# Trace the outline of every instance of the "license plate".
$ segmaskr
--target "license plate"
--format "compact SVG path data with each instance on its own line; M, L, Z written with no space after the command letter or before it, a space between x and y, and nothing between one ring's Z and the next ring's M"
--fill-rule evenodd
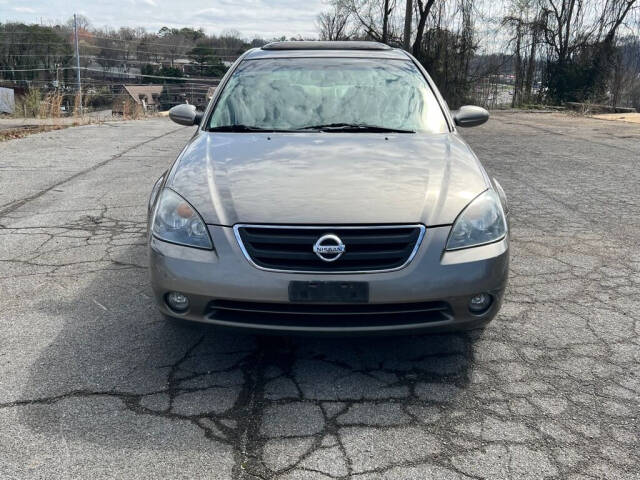
M367 303L369 300L369 284L366 282L343 282L337 281L333 282L311 281L307 282L301 281L293 281L289 283L289 299L291 302L310 303Z

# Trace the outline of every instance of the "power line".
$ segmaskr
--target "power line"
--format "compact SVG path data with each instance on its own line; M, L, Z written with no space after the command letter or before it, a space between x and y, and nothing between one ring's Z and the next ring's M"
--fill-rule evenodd
M32 35L35 33L38 35L56 36L60 36L62 34L69 34L72 32L63 32L62 30L55 32L44 32L22 31L0 31L0 35L24 34Z
M187 83L185 84L147 84L127 83L126 86L138 86L142 87L157 86L162 86L167 93L176 94L180 94L192 92L200 94L207 93L211 87L193 86ZM106 94L103 90L97 93L100 95L118 95L117 93L113 93L113 91L121 88L125 84L119 83L97 83L89 81L85 78L83 83L87 89L105 89L111 92ZM46 86L51 84L51 82L41 81L18 80L11 83L22 82L27 82L31 85L42 85ZM63 87L75 88L76 83L71 81L65 83ZM0 79L0 84L5 85L10 82L3 83ZM74 93L70 93L70 95L75 95Z
M141 45L145 46L150 45L156 45L167 48L168 47L172 47L190 49L197 47L201 47L210 48L214 50L232 51L245 50L244 47L219 47L207 45L196 45L198 44L188 45L169 44L161 43L152 43L148 42L131 40L136 47ZM1 42L0 45L59 45L64 44L61 42ZM107 49L126 50L122 48L109 47L91 44L89 45L93 47ZM113 41L123 41L125 40L111 39L104 37L96 37L98 38ZM84 39L80 38L80 40L88 40Z
M0 72L22 72L43 71L52 71L56 69L56 67L51 67L53 68L43 68L21 69L6 69L0 70ZM61 71L62 70L72 69L74 67L60 67Z
M93 55L80 55L80 58L84 58L96 60L103 60L117 62L124 62L148 64L157 63L169 63L172 61L164 58L160 61L143 60L120 58L97 57ZM42 54L9 54L5 57L15 58L32 57L46 58L51 57L76 57L71 53L44 53ZM194 61L194 63L184 64L190 66L218 66L221 64L201 64ZM214 56L217 58L224 59L229 58L235 60L239 57L231 56Z
M59 53L53 53L31 54L9 54L11 53L4 55L7 57L40 57L61 56L73 56L73 54L71 53L65 53L67 54Z
M122 42L134 42L143 43L147 45L174 46L181 48L193 48L187 45L169 44L162 42L156 42L158 41L150 42L143 38L130 39L128 40L94 35L90 33L85 35L81 34L80 36L86 39L97 39ZM54 36L58 37L72 35L72 31L66 32L61 31L59 32L39 32L36 34L41 35ZM35 33L33 32L26 31L4 32L0 31L0 35L11 35L15 34L32 35ZM198 40L192 40L192 42L196 43L200 41L214 41L218 39L226 37L220 37L214 38L206 36ZM220 47L221 49L232 50L237 50L238 48L242 48L250 43L242 40L238 39L242 43L242 47Z
M126 63L150 64L155 63L161 63L161 62L152 62L139 60L123 59L113 59L102 57L95 57L87 55L80 55L80 58L95 60L97 61L102 60L111 62ZM208 64L192 63L183 65L186 67L194 67L217 66L221 66L221 64ZM169 61L167 60L162 62L163 63L168 63Z
M142 74L137 74L121 73L117 72L116 75L126 75L130 77L143 77L148 78L167 79L177 81L193 80L198 81L220 81L220 78L204 78L182 77L160 76L156 75ZM87 67L79 67L85 71L89 71L101 73L106 73L102 70L96 69L92 69ZM76 68L74 67L70 67L71 69Z
M80 48L90 48L102 50L106 50L126 52L145 53L151 55L157 55L166 54L166 48L163 52L160 48L156 51L138 50L139 45L128 48L120 48L97 45L89 45L80 43ZM18 45L22 46L26 45L31 46L42 46L53 45L62 48L70 46L68 43L55 42L45 43L0 43L0 48L4 45ZM238 52L238 49L229 48L207 47L212 49L212 56L220 56L215 52L224 51ZM241 53L234 53L225 56L240 56L243 52ZM193 50L194 47L185 47L189 50ZM181 54L188 54L188 52L178 52ZM10 53L6 52L6 54L11 55Z
M44 52L42 53L35 53L19 54L5 53L4 57L40 57L63 56L75 56L70 52ZM166 59L167 54L162 52L154 52L132 51L108 48L109 50L134 54L138 55L141 54L146 54L152 57L161 57L166 62L172 61ZM241 55L218 55L214 53L210 56L217 58L228 60L230 59L235 60ZM93 55L84 55L84 57L89 58L93 57ZM99 50L106 50L102 48ZM119 58L114 60L120 60Z
M164 46L162 47L171 46L181 48L192 48L195 46L207 47L216 49L221 50L235 50L244 49L244 45L248 45L243 42L243 46L239 47L218 47L207 45L198 45L197 42L199 41L194 41L194 45L188 45L170 44L162 42L148 42L143 39L135 40L124 40L105 37L94 36L90 38L110 41L129 42L136 42L139 44Z
M108 40L124 42L133 42L137 41L149 45L167 45L163 42L150 42L145 40L144 38L127 40L107 37L92 35L91 39L92 38ZM214 38L208 37L204 37L198 40L193 40L194 43L204 40L215 40ZM234 49L234 47L221 47L227 49ZM240 40L244 46L248 43ZM178 46L177 43L173 45ZM223 37L217 37L220 38L225 38Z
M134 48L129 49L112 47L96 45L82 45L82 48L92 47L98 49L104 50L121 51L127 52L132 51L139 53L144 53L154 55L156 55L160 52L156 51L138 50L137 48L139 45ZM237 49L220 49L213 47L210 48L215 52L217 50L232 50L237 51ZM195 47L188 47L187 48L192 49ZM183 54L187 54L184 51ZM164 47L169 47L168 45Z
M104 74L107 73L118 76L137 77L151 78L172 80L180 82L194 81L213 82L220 81L219 77L202 78L192 77L176 77L155 75L130 73L126 72L105 72L104 70L88 68L89 67L79 67L80 70L100 73ZM55 68L41 68L31 69L11 70L0 70L0 72L20 72L43 71L52 71L57 69ZM58 70L76 70L78 67L59 67Z

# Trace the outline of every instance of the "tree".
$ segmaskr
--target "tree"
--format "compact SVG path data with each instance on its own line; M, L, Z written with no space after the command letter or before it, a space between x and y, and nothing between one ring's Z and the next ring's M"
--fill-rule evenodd
M474 6L473 0L459 0L455 3L442 0L417 0L415 4L417 25L412 51L416 57L431 73L450 105L457 106L467 98L470 91L469 69L476 47L474 40L473 10ZM340 11L347 12L355 32L351 37L375 40L402 46L403 36L403 23L402 12L396 12L396 0L334 0L331 5L333 9L325 14L319 24L322 39L333 37L332 22Z
M158 33L159 38L158 43L163 46L163 57L169 60L170 66L173 67L176 59L183 55L194 46L193 38L188 31L186 35L177 29L170 29L166 27L162 27Z
M320 39L332 41L337 40L348 40L350 35L347 32L350 20L350 13L341 5L336 3L330 11L320 13L317 18L317 23L320 33Z
M89 19L85 16L77 13L75 20L78 30L82 30L89 31L91 27L91 23ZM67 20L66 25L69 30L73 31L74 27L74 17L72 16Z
M598 0L539 0L541 11L541 28L545 44L549 47L551 54L548 59L546 82L551 100L558 102L569 101L599 100L605 95L607 82L613 69L613 51L618 30L630 13L638 8L637 0L605 0L604 5Z
M28 25L19 23L0 24L0 70L3 71L0 76L12 80L20 80L35 79L39 75L48 73L37 71L21 71L19 70L47 69L49 73L49 78L55 79L58 67L70 66L73 55L73 50L68 36L69 32L61 27L52 27L36 25Z
M427 20L434 4L436 0L417 0L417 6L418 21L415 40L412 49L413 55L417 57L421 55L424 34Z
M199 65L201 74L204 74L204 69L207 64L211 64L216 61L213 48L205 45L198 45L189 51L188 55L195 63Z
M401 35L394 21L394 14L396 6L396 0L334 0L334 6L341 9L354 19L354 21L363 31L363 37L387 44L390 43L402 44Z
M514 89L511 106L515 107L531 101L532 94L533 78L535 71L537 46L539 42L539 33L542 27L540 19L536 10L534 0L512 0L508 14L502 20L502 26L513 30L514 35L509 42L514 44L513 54L514 58Z
M141 67L141 75L148 75L148 77L142 77L142 82L149 84L160 84L183 83L183 74L180 69L169 67L162 67L158 69L156 66L148 64ZM153 78L156 77L175 77L175 79L159 78Z

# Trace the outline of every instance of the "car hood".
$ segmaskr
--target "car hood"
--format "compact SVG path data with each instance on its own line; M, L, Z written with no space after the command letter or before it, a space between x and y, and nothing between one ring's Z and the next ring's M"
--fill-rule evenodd
M187 144L166 185L181 195L197 209L206 223L231 226L238 223L305 224L357 224L422 223L428 226L451 224L469 201L488 188L488 181L481 166L465 142L456 134L434 134L298 133L249 134L200 132Z

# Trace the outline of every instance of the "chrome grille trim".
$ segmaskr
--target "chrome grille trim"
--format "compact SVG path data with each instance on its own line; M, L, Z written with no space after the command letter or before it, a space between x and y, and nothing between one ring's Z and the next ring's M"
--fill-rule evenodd
M416 255L426 233L426 227L421 224L402 224L367 226L349 226L305 225L306 226L295 225L243 224L237 224L233 226L234 235L244 256L249 263L256 268L265 271L288 273L326 275L361 274L386 273L400 270L409 265ZM241 228L284 229L301 229L317 230L319 229L340 231L347 230L363 230L367 229L374 230L390 229L397 228L415 228L419 229L419 234L413 249L403 264L393 268L373 270L348 270L330 271L286 269L269 268L257 264L251 257L241 237L240 232Z

